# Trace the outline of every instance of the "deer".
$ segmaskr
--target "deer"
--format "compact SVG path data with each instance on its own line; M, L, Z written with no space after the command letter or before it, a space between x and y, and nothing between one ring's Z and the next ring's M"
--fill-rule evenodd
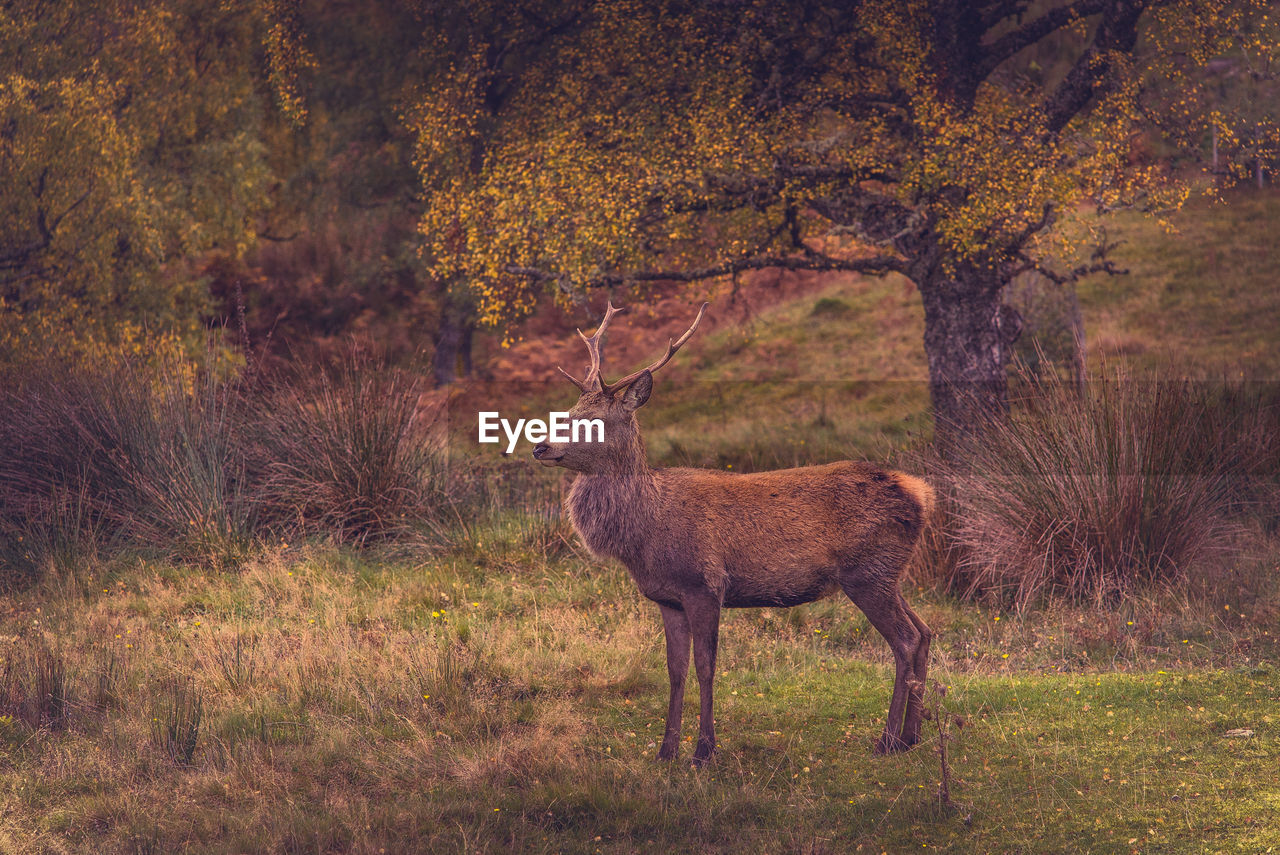
M596 332L589 338L578 329L591 360L582 380L556 367L581 393L569 417L603 420L604 440L538 443L531 454L543 466L565 468L577 473L563 501L574 530L594 556L623 563L644 597L658 605L664 629L669 696L665 730L657 758L668 761L678 756L686 680L691 646L701 702L693 766L709 763L716 749L712 699L721 613L724 608L791 607L843 592L887 641L894 657L895 676L886 725L874 745L876 755L902 751L919 742L923 699L932 633L900 593L900 578L935 503L935 491L921 478L864 462L849 461L745 474L694 468L651 468L635 412L651 397L653 378L693 336L710 304L704 302L691 326L652 364L610 384L603 379L601 349L606 331L619 310L610 302Z

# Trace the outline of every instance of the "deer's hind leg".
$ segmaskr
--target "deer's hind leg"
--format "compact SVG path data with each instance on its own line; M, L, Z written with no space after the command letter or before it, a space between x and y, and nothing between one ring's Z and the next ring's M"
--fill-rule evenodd
M919 632L920 638L913 656L913 677L909 684L903 731L903 740L909 745L916 744L920 738L920 733L924 691L926 686L930 645L933 634L931 630L905 600L899 591L898 596L905 613Z
M841 581L845 592L866 615L871 623L890 645L895 661L895 680L885 729L875 745L875 752L880 755L904 750L919 739L919 681L916 675L917 656L923 641L922 633L910 616L898 590L896 580L872 579L867 581L864 575L862 583ZM904 731L904 715L908 708L915 714L914 731Z

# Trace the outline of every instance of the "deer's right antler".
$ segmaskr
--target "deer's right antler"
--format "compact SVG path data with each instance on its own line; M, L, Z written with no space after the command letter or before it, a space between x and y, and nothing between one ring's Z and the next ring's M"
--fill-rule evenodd
M632 373L612 384L602 384L602 391L611 394L629 385L642 375L646 371L655 372L662 368L691 337L698 327L709 304L705 301L700 308L696 317L690 328L677 340L673 341L669 340L667 351L663 357L646 368Z
M665 355L660 359L646 368L632 373L611 384L604 382L601 369L601 346L604 334L613 316L626 312L625 308L614 307L610 301L604 317L595 333L589 339L579 328L578 333L587 346L591 362L584 380L579 380L557 365L557 370L583 392L593 391L611 395L631 384L646 371L655 372L664 366L691 337L698 327L710 303L704 302L691 326L678 340L670 341Z

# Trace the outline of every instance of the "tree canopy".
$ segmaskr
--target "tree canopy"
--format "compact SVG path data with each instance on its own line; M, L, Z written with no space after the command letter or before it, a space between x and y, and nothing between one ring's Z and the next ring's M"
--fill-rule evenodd
M107 3L7 3L0 12L0 300L0 355L32 350L72 353L139 342L146 326L180 337L197 333L206 296L197 276L172 264L213 246L240 253L256 238L255 221L270 176L261 129L264 105L253 62L262 19L249 4L225 3L215 8L185 0L158 3L117 0Z
M1204 92L1208 62L1232 52L1264 63L1275 46L1266 2L1094 0L1054 3L1007 0L870 0L849 4L755 0L702 3L597 0L572 4L523 4L498 27L483 3L453 10L454 63L426 86L415 117L427 205L422 227L437 274L474 282L483 318L498 323L526 311L546 287L566 297L585 288L658 280L688 281L764 268L898 272L915 282L924 297L931 386L938 417L962 425L973 415L965 400L985 408L1003 403L1005 358L1019 321L998 299L1002 287L1022 271L1037 270L1059 282L1109 267L1099 220L1079 216L1083 201L1100 212L1134 204L1155 211L1179 204L1190 190L1185 171L1139 153L1134 141L1150 135L1185 156L1215 124L1227 139L1240 137ZM1069 56L1053 74L1031 60L1048 39ZM441 167L469 160L469 169Z

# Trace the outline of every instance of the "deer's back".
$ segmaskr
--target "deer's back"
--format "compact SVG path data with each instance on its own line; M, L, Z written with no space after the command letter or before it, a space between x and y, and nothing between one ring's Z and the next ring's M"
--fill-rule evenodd
M902 561L883 559L908 554L920 532L926 508L917 494L921 481L866 463L845 461L826 465L744 474L677 468L655 471L660 516L667 539L658 547L674 562L688 555L702 566L710 584L723 586L726 606L791 605L811 601L837 589L837 571L876 573L880 567L892 567L895 574Z

